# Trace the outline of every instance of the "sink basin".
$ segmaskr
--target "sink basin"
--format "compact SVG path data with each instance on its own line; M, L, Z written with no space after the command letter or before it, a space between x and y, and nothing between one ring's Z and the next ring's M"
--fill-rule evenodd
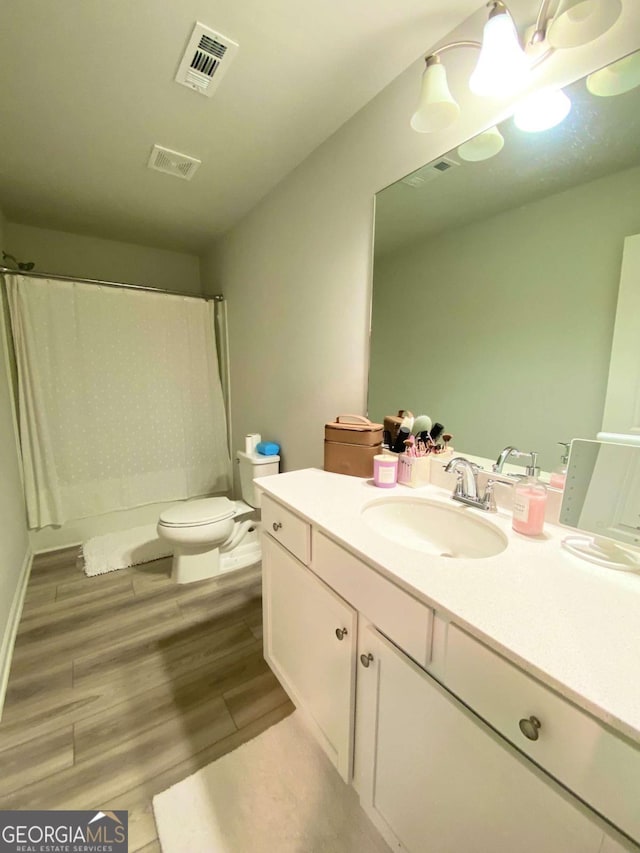
M508 541L504 533L490 522L480 518L464 507L445 504L434 500L406 497L379 499L362 508L362 518L378 534L405 547L434 555L455 558L483 558L497 555L506 548Z

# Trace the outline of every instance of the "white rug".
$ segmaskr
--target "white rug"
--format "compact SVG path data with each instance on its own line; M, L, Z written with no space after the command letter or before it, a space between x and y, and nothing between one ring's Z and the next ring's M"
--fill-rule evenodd
M389 853L389 848L360 807L355 790L344 783L322 750L307 730L298 711L254 739L152 799L162 853L314 853Z
M83 544L84 569L87 576L95 576L142 563L153 561L172 554L170 543L158 537L155 523L126 530L94 537Z

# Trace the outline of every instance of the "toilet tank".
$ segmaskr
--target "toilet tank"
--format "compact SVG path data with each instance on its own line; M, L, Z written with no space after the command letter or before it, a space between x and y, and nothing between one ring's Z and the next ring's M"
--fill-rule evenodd
M238 451L237 456L239 467L242 500L254 508L260 507L260 494L253 481L257 478L279 473L279 455L267 456L255 453L249 454L243 451Z

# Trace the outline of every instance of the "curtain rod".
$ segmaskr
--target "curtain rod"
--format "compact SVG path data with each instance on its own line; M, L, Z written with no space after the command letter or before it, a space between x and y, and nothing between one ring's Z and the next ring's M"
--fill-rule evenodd
M186 292L177 292L164 289L127 283L98 280L65 276L54 274L17 270L0 266L0 274L11 274L32 277L65 281L136 290L202 299L206 301L215 301L220 302L226 298L222 295L205 296L201 294Z

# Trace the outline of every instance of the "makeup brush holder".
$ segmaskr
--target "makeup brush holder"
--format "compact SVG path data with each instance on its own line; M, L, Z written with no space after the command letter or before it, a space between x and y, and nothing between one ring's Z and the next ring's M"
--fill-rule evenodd
M431 458L429 455L418 457L403 455L398 456L398 483L409 486L414 488L418 488L429 484L430 480L430 474Z

